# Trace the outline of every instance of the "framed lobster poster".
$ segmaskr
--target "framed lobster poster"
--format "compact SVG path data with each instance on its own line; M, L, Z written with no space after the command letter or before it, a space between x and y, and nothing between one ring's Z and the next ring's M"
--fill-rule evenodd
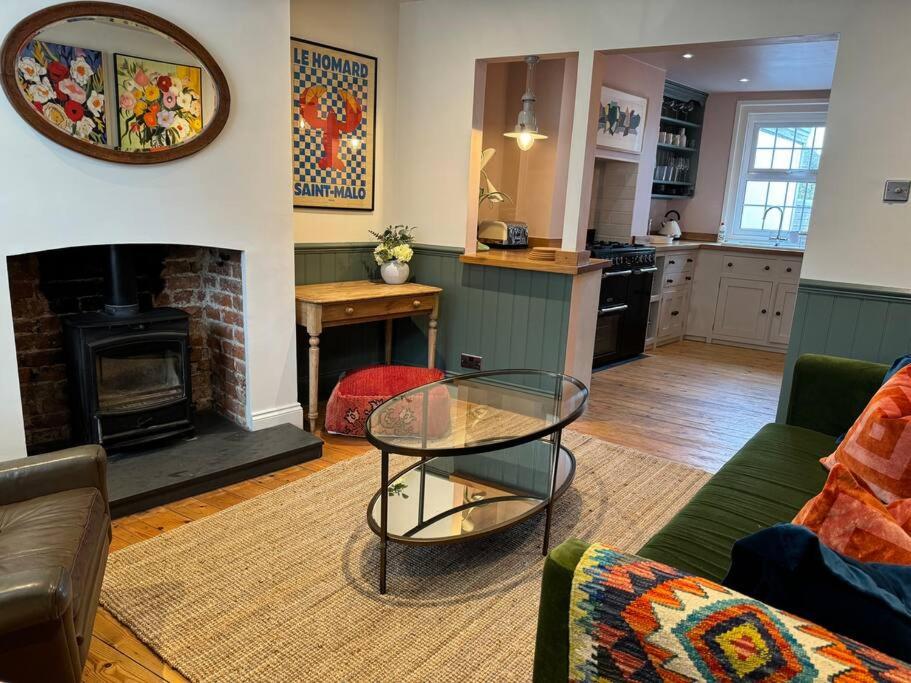
M290 49L293 98L293 156L293 205L297 207L371 211L374 207L374 183L377 58L292 37Z

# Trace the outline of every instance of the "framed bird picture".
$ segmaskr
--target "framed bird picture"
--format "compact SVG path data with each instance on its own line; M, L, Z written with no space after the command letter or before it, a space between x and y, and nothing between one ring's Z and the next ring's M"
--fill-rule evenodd
M637 154L641 152L647 105L647 99L607 87L602 87L597 130L597 145L613 149Z
M290 50L293 99L292 162L294 207L371 211L374 207L374 186L377 58L292 37Z

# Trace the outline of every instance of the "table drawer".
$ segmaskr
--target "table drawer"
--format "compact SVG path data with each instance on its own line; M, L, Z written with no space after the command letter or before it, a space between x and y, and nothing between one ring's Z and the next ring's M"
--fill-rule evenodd
M691 253L671 254L666 256L664 273L669 274L688 272L691 274L695 266L695 252Z
M324 324L352 320L367 320L394 315L400 315L404 316L420 312L430 312L435 306L435 296L406 296L384 299L357 301L323 305L322 320Z

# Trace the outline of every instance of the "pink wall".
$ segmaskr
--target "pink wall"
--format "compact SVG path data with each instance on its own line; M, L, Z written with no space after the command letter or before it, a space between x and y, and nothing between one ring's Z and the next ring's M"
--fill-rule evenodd
M595 80L603 85L646 98L647 104L641 155L631 155L627 153L599 150L599 155L621 160L632 160L638 162L637 180L630 235L646 235L650 210L651 187L654 171L665 78L665 71L625 55L613 54L597 54L595 64ZM594 188L593 194L598 193L598 188Z
M741 100L829 99L829 90L818 91L793 91L738 93L713 93L708 97L703 125L703 134L700 148L699 163L694 198L686 200L656 201L652 203L651 212L656 230L665 212L673 208L680 213L682 229L686 232L717 234L721 220L737 105Z

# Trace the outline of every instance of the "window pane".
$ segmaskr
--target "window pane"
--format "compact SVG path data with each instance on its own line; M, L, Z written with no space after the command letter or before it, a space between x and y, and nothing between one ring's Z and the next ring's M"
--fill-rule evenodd
M759 169L770 169L772 164L772 150L768 149L757 149L755 155L754 168Z
M766 201L766 196L769 183L762 181L748 181L746 184L744 200L744 204L760 205L764 205Z
M752 206L746 205L743 209L741 223L741 228L745 230L757 230L762 228L762 219L764 208L763 206Z
M809 156L808 163L808 168L812 170L818 170L822 149L814 149Z
M795 147L807 147L812 146L811 142L813 135L814 128L810 127L801 127L795 128L794 143Z
M757 137L756 148L773 148L775 141L775 128L761 127Z
M787 186L786 196L784 204L788 206L795 206L795 198L797 191L797 183L788 183Z
M791 169L797 169L806 170L810 168L810 161L813 151L812 149L805 149L795 148L792 160Z
M815 128L815 137L813 143L813 147L821 149L823 146L826 129L825 125Z
M790 168L791 160L791 155L792 153L790 149L785 150L777 149L774 152L772 167L774 169L786 170Z
M776 131L776 138L775 149L792 149L795 135L795 128L778 128Z
M766 203L767 206L780 206L785 203L786 193L788 182L771 182L769 185L769 191Z

